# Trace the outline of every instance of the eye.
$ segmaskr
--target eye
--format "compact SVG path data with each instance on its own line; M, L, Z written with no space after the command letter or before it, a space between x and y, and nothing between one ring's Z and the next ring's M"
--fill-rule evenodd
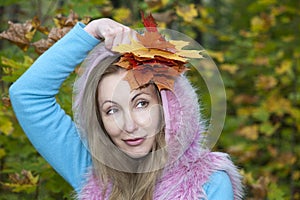
M139 100L136 105L136 108L144 108L148 106L149 104L149 102L145 100Z
M116 108L110 108L106 111L106 115L111 115L116 113L117 111L118 113L118 109Z

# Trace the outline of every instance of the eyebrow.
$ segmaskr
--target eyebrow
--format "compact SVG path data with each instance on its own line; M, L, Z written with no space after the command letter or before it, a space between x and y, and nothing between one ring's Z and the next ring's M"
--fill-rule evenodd
M139 96L143 94L145 94L151 96L151 94L147 92L143 91L142 91L138 93L131 99L131 103L132 102Z
M103 108L103 107L105 103L108 103L117 104L113 101L109 100L106 100L102 103L101 108L102 110Z

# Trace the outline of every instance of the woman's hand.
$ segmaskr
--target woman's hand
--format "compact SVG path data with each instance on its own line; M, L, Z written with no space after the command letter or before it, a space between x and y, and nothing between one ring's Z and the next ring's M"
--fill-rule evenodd
M135 31L134 31L128 27L108 18L103 18L95 20L94 20L89 23L84 29L90 34L94 36L96 38L104 41L106 48L110 50L112 49L112 47L116 46L119 44L129 44L131 40L131 38L135 38Z

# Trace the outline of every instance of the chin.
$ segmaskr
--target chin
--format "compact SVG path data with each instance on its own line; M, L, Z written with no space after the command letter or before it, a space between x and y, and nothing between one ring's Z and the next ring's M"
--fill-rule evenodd
M134 159L139 159L143 158L149 154L149 152L123 152L126 154L130 157Z

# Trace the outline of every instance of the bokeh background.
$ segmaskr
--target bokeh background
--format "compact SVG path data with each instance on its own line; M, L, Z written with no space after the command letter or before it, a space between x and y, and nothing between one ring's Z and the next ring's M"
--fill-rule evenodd
M140 9L147 13L151 12L159 24L159 27L173 29L190 36L200 43L209 53L216 63L221 74L226 88L227 102L227 114L223 132L213 150L229 153L243 175L246 192L246 199L264 199L269 200L300 199L300 85L300 0L245 0L241 1L229 0L140 0L136 1L120 0L1 0L0 6L0 75L0 200L28 199L43 200L72 199L72 189L33 148L20 127L14 115L9 99L8 88L32 63L44 50L50 46L74 25L78 21L87 22L92 19L108 17L134 28L141 28ZM66 80L57 99L65 110L71 115L72 82L77 73L75 71L70 78ZM14 23L10 32L5 32L9 27L8 21Z

